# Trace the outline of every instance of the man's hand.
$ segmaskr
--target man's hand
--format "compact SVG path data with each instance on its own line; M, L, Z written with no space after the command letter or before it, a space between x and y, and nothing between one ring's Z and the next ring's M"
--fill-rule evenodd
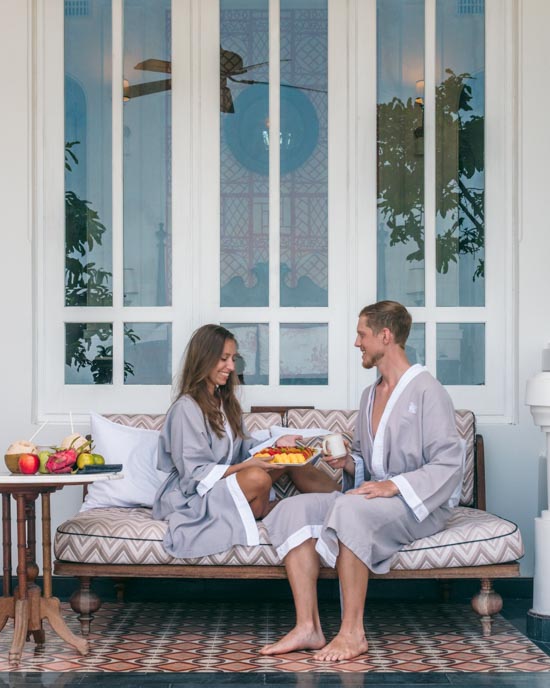
M342 469L350 475L355 475L355 464L352 457L349 452L351 447L348 441L344 439L344 443L347 453L345 456L334 458L331 454L323 452L323 460L333 469Z
M378 497L391 497L398 494L399 490L395 483L390 480L383 481L367 481L363 483L357 488L347 491L345 494L363 495L367 499Z

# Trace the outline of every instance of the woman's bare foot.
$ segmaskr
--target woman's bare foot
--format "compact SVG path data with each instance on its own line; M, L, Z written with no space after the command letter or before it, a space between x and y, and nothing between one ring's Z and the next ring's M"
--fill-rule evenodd
M260 654L265 655L283 654L299 650L318 650L326 645L326 641L321 629L317 629L313 627L296 627L275 643L264 646L260 651Z
M314 660L328 662L332 662L352 659L368 651L368 643L364 634L347 634L339 633L331 642L314 655Z

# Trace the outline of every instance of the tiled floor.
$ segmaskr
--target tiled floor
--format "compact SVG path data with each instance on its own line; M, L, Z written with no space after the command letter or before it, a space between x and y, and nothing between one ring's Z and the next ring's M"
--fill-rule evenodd
M238 602L208 603L148 603L106 604L93 621L90 656L80 658L48 629L46 647L36 649L28 642L19 669L10 672L6 659L11 639L11 627L0 633L0 673L0 686L114 686L118 688L144 686L238 686L282 685L309 688L339 686L354 688L361 686L415 685L458 686L491 685L491 675L495 680L494 685L550 686L550 657L544 644L538 647L522 634L527 604L508 602L505 607L510 620L497 616L491 638L481 638L479 621L467 604L449 604L373 601L368 606L367 630L370 646L369 654L352 661L330 664L315 662L309 652L298 652L278 657L261 657L258 648L284 633L293 623L293 611L290 602L250 604ZM330 638L338 627L339 607L335 602L324 602L321 606L325 632ZM67 622L78 633L78 621L65 604Z

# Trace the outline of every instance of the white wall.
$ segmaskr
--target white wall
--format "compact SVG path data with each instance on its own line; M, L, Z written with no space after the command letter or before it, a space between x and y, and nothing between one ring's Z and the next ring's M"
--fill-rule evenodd
M529 410L524 404L525 381L541 369L541 350L550 340L550 268L550 222L547 201L549 197L549 184L546 161L550 159L550 140L547 114L550 107L550 93L547 87L546 66L550 58L550 47L546 30L550 23L550 4L545 0L520 0L519 35L519 92L518 181L519 239L517 248L519 289L517 296L518 316L517 329L519 360L518 370L519 424L506 427L482 427L481 431L486 439L488 508L515 521L520 525L526 543L527 553L521 568L524 575L533 575L533 520L547 500L545 485L545 466L540 457L545 451L544 435L534 426Z
M18 439L28 439L38 427L32 421L33 395L33 290L35 286L33 282L32 167L31 118L32 110L32 60L30 34L30 0L0 0L0 64L4 65L6 74L0 112L0 235L1 239L0 260L0 299L3 329L3 335L0 342L0 452L2 456L9 444ZM52 533L59 523L77 511L82 494L82 488L73 487L51 495L52 518ZM64 435L69 433L69 427L47 428L37 439L41 444L57 443ZM12 499L12 519L15 519L15 503Z
M509 426L480 426L479 431L485 436L488 509L519 523L526 542L527 552L522 568L523 576L533 575L533 521L546 499L540 456L544 449L544 437L534 425L523 399L526 378L540 370L540 350L550 339L550 306L547 301L550 290L550 215L547 203L550 193L546 163L550 158L550 142L547 114L550 110L550 91L547 87L546 66L550 60L550 44L547 39L547 28L550 24L550 4L545 0L524 0L520 3L519 128L518 149L519 163L518 204L519 212L518 271L518 367L519 424ZM38 428L33 422L33 349L32 208L32 152L30 134L32 83L29 0L0 0L0 64L6 65L3 76L3 106L0 112L0 201L1 215L0 288L4 334L1 341L0 374L2 393L0 400L0 448L4 449L14 440L27 438ZM81 493L79 488L70 488L52 495L53 527L77 510ZM70 431L69 427L48 427L39 438L40 443L56 442Z

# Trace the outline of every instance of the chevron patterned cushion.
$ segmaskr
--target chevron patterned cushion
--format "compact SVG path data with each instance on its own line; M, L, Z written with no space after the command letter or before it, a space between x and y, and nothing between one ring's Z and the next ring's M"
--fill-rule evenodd
M194 559L174 559L165 552L162 541L167 526L165 522L152 520L151 509L110 507L103 509L95 509L78 514L58 527L55 539L54 549L57 559L63 561L96 564L134 564L243 565L280 565L277 555L269 543L263 523L258 524L261 545L255 547L237 546L223 553ZM395 557L392 568L405 570L484 565L514 561L523 555L523 547L518 527L512 523L486 512L458 506L445 530L433 536L416 541L402 550Z
M289 428L324 428L334 432L341 433L351 441L355 426L358 410L289 409L286 422ZM465 467L460 504L466 506L472 506L474 502L475 434L475 417L472 411L466 410L455 410L455 418L458 432L466 444ZM274 487L283 496L289 496L296 493L296 489L288 481ZM320 462L317 466L334 477L338 477L324 462Z
M260 432L263 430L268 430L273 426L280 426L282 422L280 413L262 412L256 412L252 413L243 413L244 424L248 432L252 434L256 432Z
M351 441L357 417L357 410L290 409L286 415L285 424L291 429L308 428L322 428L341 433ZM455 414L458 432L466 443L466 456L464 477L460 505L472 506L474 502L475 417L470 410L457 410ZM165 415L133 414L112 414L106 416L109 420L134 427L156 430L161 430ZM281 416L277 413L263 412L261 413L243 413L245 425L249 433L265 431L275 425L281 425ZM294 485L287 476L283 475L273 487L279 498L291 496L298 493ZM322 460L316 466L333 478L341 479L341 472L333 470ZM318 444L318 438L311 438L309 444Z
M432 536L418 540L405 547L396 555L391 568L403 570L485 565L514 561L522 557L524 553L523 543L518 526L514 523L487 512L466 507L457 507L444 530Z
M106 414L105 417L111 421L127 426L160 431L164 423L165 415L163 414L156 415L144 414Z
M111 414L104 416L109 420L128 426L153 430L161 430L163 426L165 415L135 414ZM251 433L261 430L265 430L275 425L281 425L281 416L277 413L243 413L246 429Z

